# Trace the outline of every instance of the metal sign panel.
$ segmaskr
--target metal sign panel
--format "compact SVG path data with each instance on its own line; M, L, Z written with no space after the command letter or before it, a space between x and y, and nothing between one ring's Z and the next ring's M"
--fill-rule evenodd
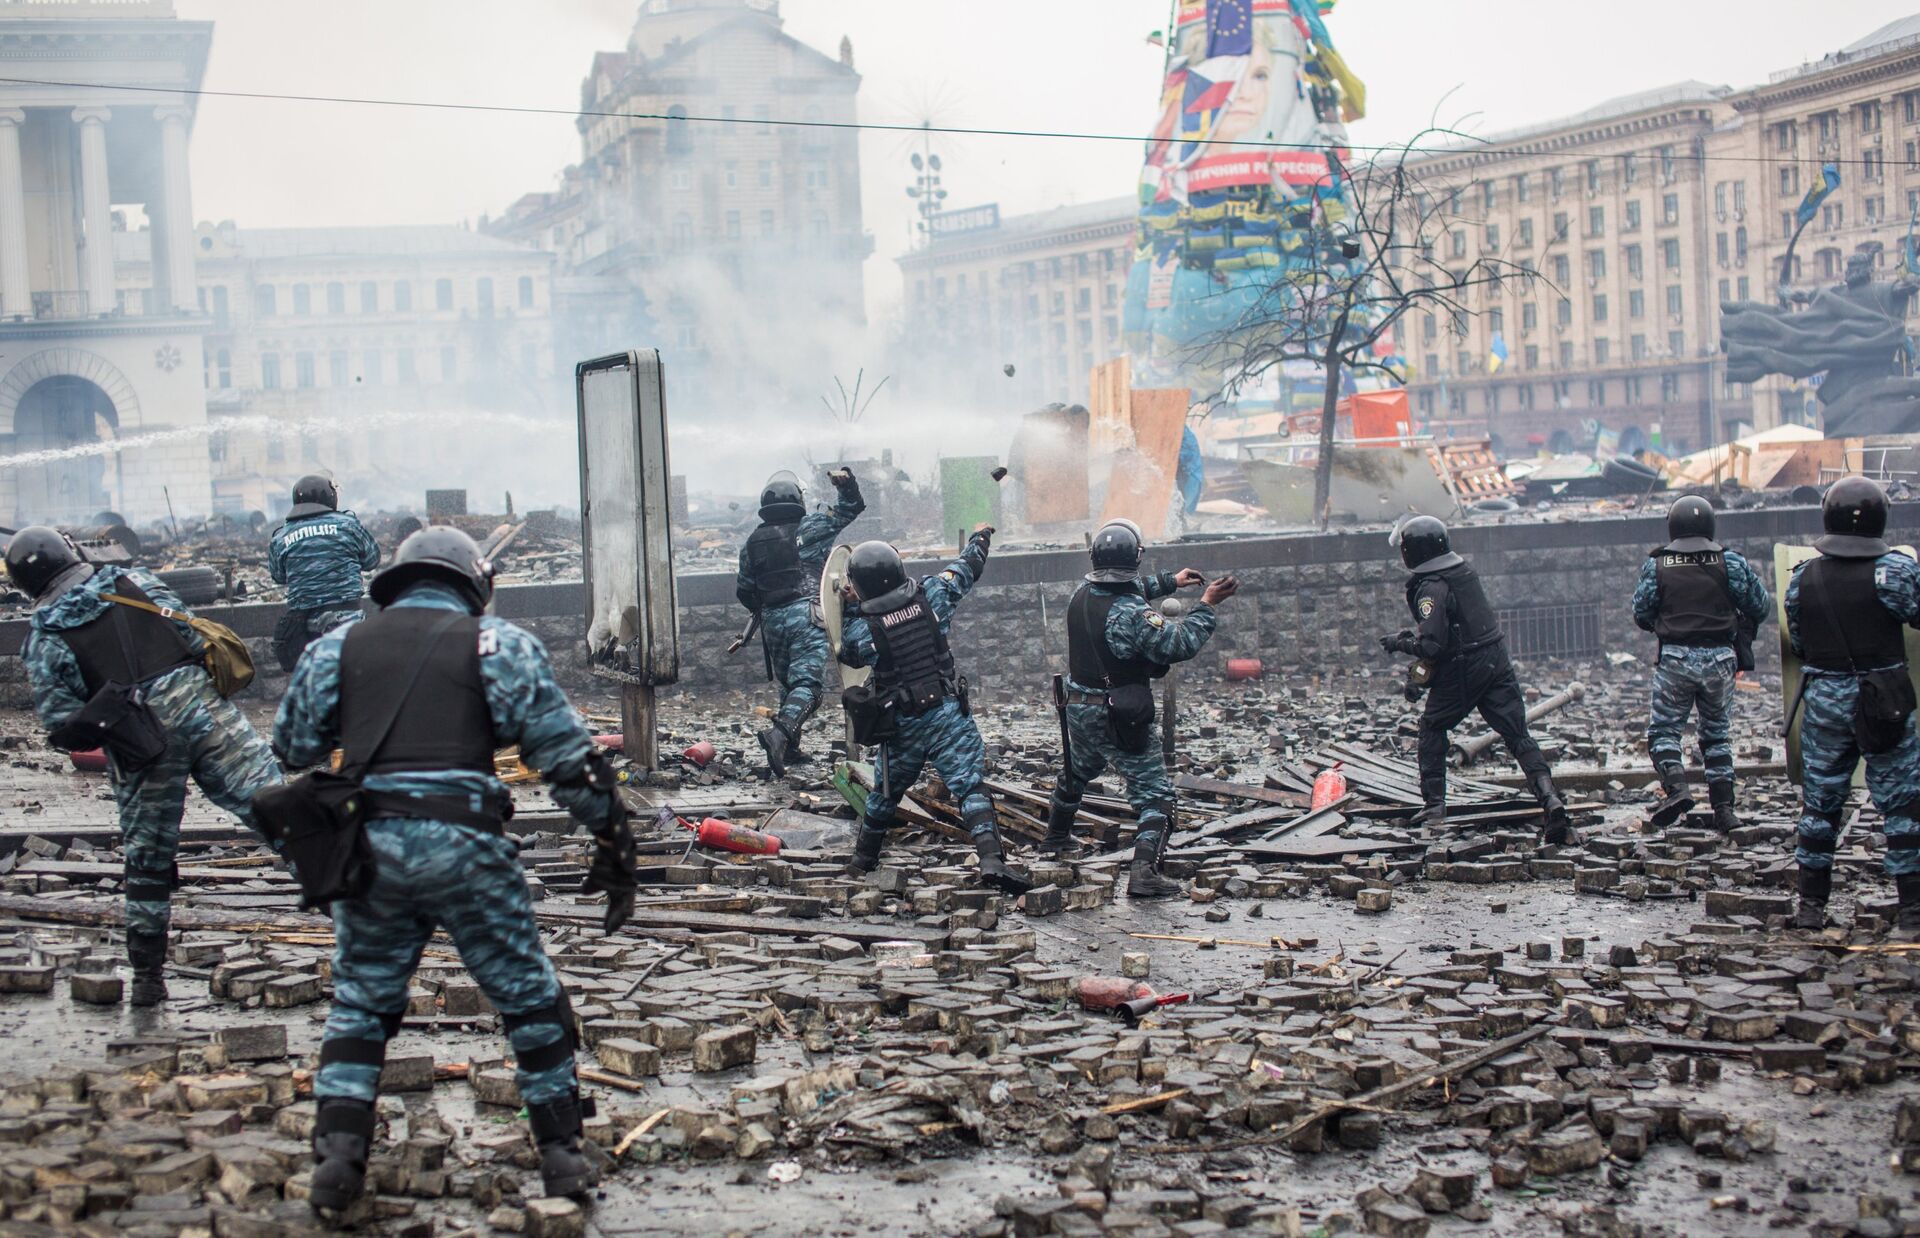
M952 235L997 229L1001 223L998 203L945 211L935 215L928 221L930 232L935 235Z
M623 353L578 364L576 371L587 636L593 673L625 683L650 686L675 683L678 673L677 600L672 558L670 477L662 363L656 350Z

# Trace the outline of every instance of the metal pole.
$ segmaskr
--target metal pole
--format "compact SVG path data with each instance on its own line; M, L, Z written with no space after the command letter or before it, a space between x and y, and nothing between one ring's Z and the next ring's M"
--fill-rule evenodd
M1470 764L1497 740L1496 733L1489 732L1455 742L1449 747L1448 762L1451 767L1459 768ZM1583 698L1586 689L1583 684L1576 683L1561 692L1538 703L1526 712L1526 721L1531 723Z

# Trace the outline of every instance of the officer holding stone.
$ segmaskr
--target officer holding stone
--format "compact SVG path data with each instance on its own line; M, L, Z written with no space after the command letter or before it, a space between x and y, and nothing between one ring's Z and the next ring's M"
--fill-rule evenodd
M1049 807L1047 834L1040 847L1059 856L1077 852L1072 830L1087 785L1110 766L1122 775L1138 824L1127 889L1133 898L1161 898L1177 893L1180 887L1159 872L1175 821L1175 791L1166 769L1151 685L1176 664L1194 658L1211 638L1218 621L1216 606L1236 593L1239 583L1231 575L1209 583L1193 613L1172 621L1149 603L1205 581L1196 569L1139 577L1145 546L1137 525L1122 519L1101 527L1090 547L1092 570L1071 601L1067 613L1069 674L1064 705L1069 744Z
M523 761L542 772L553 798L591 831L597 844L584 889L610 895L605 930L612 933L631 912L636 883L634 842L609 764L557 683L545 649L532 634L484 613L492 593L492 569L469 536L451 527L431 527L409 536L370 588L379 613L315 640L297 667L277 718L273 744L290 769L317 765L337 746L344 750L343 768L359 772L377 874L364 895L334 902L334 995L315 1082L313 1207L329 1219L345 1214L361 1192L376 1123L374 1102L386 1050L406 1011L411 977L435 928L445 930L470 973L502 1016L549 1195L577 1195L597 1184L597 1174L581 1151L583 1109L574 1067L575 1025L566 994L542 947L516 845L503 829L512 805L507 789L494 775L494 750L517 743Z
M1006 865L994 802L985 788L985 748L948 643L956 606L984 573L993 528L979 525L959 558L933 577L910 579L898 551L886 542L868 541L852 549L848 567L849 588L859 603L859 615L844 630L840 660L849 666L875 668L870 691L855 690L862 703L849 702L856 733L879 745L876 770L880 786L869 794L851 865L857 873L875 870L899 803L930 763L955 801L976 849L982 879L1011 894L1024 893L1031 884Z
M1744 627L1748 635L1764 620L1772 604L1765 587L1743 556L1714 542L1715 515L1706 499L1688 495L1674 502L1668 513L1669 541L1645 559L1631 604L1636 625L1660 638L1647 743L1665 796L1652 814L1653 823L1664 827L1692 809L1682 755L1681 731L1696 706L1699 712L1699 733L1715 827L1723 832L1738 828L1730 724L1738 665L1736 641Z
M818 708L830 645L818 611L819 578L839 534L866 509L857 481L850 469L839 469L828 476L838 495L832 511L808 514L800 482L791 472L781 471L769 479L760 496L760 523L740 551L735 593L741 605L759 617L769 676L779 684L783 693L772 724L758 734L772 777L782 776L790 762L800 757L799 744L804 724Z
M108 767L124 839L127 948L132 971L130 1004L149 1007L167 999L164 971L179 833L190 776L210 800L251 827L253 795L283 777L271 750L234 705L220 695L208 671L205 640L186 622L190 615L179 598L156 577L139 567L87 564L69 538L49 527L31 527L14 534L4 553L8 575L36 604L21 656L33 691L34 707L54 746L67 750L101 747L104 737L86 726L83 711L90 701L134 688L158 727L160 752L136 758L108 743Z
M1415 824L1440 824L1445 820L1447 747L1449 731L1476 708L1505 744L1521 768L1545 818L1544 840L1551 846L1567 842L1570 826L1567 810L1552 781L1549 764L1527 729L1524 699L1497 620L1477 573L1451 548L1447 525L1432 517L1417 514L1398 525L1391 537L1411 575L1406 586L1406 601L1417 627L1379 638L1386 652L1413 655L1426 673L1427 704L1420 721L1417 750L1423 809L1414 819Z
M1868 794L1884 817L1885 865L1898 891L1897 931L1904 938L1920 937L1920 741L1914 733L1915 698L1907 664L1903 625L1920 627L1920 564L1885 543L1889 503L1879 484L1855 475L1833 483L1823 500L1823 535L1813 543L1819 555L1797 566L1786 590L1785 607L1790 645L1804 663L1799 709L1803 807L1797 837L1798 898L1794 927L1823 928L1832 885L1833 858L1854 771L1864 756Z
M292 506L285 521L272 535L267 553L270 578L286 587L286 610L275 629L273 647L282 670L290 672L309 643L332 628L361 618L362 573L377 569L381 550L351 511L338 511L338 491L331 478L313 474L299 479L292 491Z

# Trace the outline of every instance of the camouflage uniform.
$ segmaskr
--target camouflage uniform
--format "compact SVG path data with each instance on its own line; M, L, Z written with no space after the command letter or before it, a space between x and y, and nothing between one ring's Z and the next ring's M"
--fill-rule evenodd
M826 633L815 618L816 597L804 597L783 605L763 609L761 633L771 679L782 687L776 722L796 744L805 723L818 709L830 648ZM840 495L831 511L810 513L799 522L795 538L800 560L816 596L821 573L839 535L866 509L858 492ZM743 548L736 577L736 596L748 610L760 610L757 587Z
M360 601L364 594L362 573L375 570L380 564L381 550L352 512L326 512L287 521L272 534L268 554L270 578L286 587L287 618L284 631L276 633L276 650L285 662L295 661L308 642L340 625L363 617Z
M899 803L930 762L960 809L963 821L992 823L994 803L985 790L985 745L975 722L952 697L921 715L897 718L897 732L879 746L876 771L881 787L868 797L863 831L883 835L892 826ZM983 573L988 552L985 543L971 540L961 557L939 573L922 579L920 588L943 633L949 633L956 606ZM841 661L851 666L875 666L878 655L866 617L854 618L843 632Z
M130 933L164 936L168 929L177 847L189 776L210 800L252 828L252 798L257 791L281 780L282 774L269 748L234 705L220 696L203 664L173 669L148 683L147 700L168 735L166 752L153 764L137 772L122 771L109 757L109 772L119 813L125 859L126 925ZM117 592L121 580L129 581L156 604L185 612L183 602L155 576L138 568L100 566L87 578L37 608L22 653L39 719L51 732L70 721L90 696L72 649L58 634L96 620L114 606L100 595ZM192 654L203 655L206 643L184 622L177 624Z
M1721 646L1663 645L1659 651L1647 737L1649 752L1657 770L1676 774L1684 765L1681 734L1690 714L1698 707L1700 740L1704 755L1704 772L1709 784L1733 781L1733 755L1729 736L1737 657L1731 644ZM1724 550L1727 579L1736 613L1757 626L1771 610L1772 602L1757 573L1737 551ZM1660 612L1661 598L1656 559L1645 559L1631 604L1636 624L1651 632Z
M1797 864L1809 870L1831 870L1837 836L1853 773L1861 757L1852 727L1860 680L1852 675L1823 673L1809 669L1807 673L1800 717L1803 811L1798 828ZM1888 752L1866 755L1868 794L1884 816L1887 841L1886 870L1895 877L1920 873L1920 739L1916 739L1910 716L1901 742ZM1920 626L1920 565L1904 554L1892 551L1876 560L1875 592L1881 604L1903 623ZM1785 602L1790 642L1797 655L1803 652L1800 626L1802 565L1796 568L1787 590Z
M445 928L473 977L505 1020L518 1062L521 1099L534 1104L558 1100L576 1091L569 1016L562 987L542 948L514 842L449 822L378 817L366 826L378 860L378 877L364 898L335 903L334 1003L325 1029L326 1042L360 1042L372 1052L323 1054L315 1096L373 1100L380 1071L378 1058L404 1015L411 978L434 928ZM593 749L591 736L556 681L545 650L536 637L501 619L484 617L480 629L480 668L497 746L518 744L525 763L547 775L550 795L588 826L604 825L613 815L612 792L594 791L574 777ZM336 630L313 642L295 672L275 723L274 746L292 768L316 764L337 745L341 653L348 631ZM438 797L465 795L476 813L507 800L508 789L491 775L452 770L366 777L367 789ZM465 612L469 607L454 590L435 583L415 584L392 605Z
M1138 817L1140 834L1155 840L1172 825L1169 818L1176 795L1165 764L1159 722L1153 724L1146 750L1131 754L1116 745L1105 704L1075 703L1067 707L1071 751L1054 791L1052 816L1077 813L1087 785L1110 766L1124 777L1128 801ZM1119 660L1142 660L1168 666L1194 658L1216 630L1218 616L1213 607L1201 602L1182 620L1174 623L1149 605L1149 601L1172 594L1177 589L1170 574L1162 573L1146 578L1138 592L1131 586L1089 586L1121 593L1109 612L1104 631L1108 649ZM1100 694L1105 687L1068 680L1068 688L1073 692Z

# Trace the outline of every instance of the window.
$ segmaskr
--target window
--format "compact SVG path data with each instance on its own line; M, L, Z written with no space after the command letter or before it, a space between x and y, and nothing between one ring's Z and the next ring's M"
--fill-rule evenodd
M1673 330L1668 333L1668 350L1671 355L1677 357L1685 356L1686 352L1684 331Z
M810 234L815 241L823 241L829 239L831 230L829 216L825 211L816 210L810 214Z
M350 364L349 355L345 350L336 350L329 354L329 385L335 387L344 387L351 384Z
M1663 184L1671 184L1675 178L1674 157L1674 149L1671 145L1658 148L1657 153L1660 169L1660 176Z
M1524 173L1514 176L1514 193L1516 201L1523 203L1530 201L1531 197L1531 180L1530 175Z
M1636 405L1641 402L1643 393L1642 380L1639 375L1633 375L1626 378L1623 383L1624 391L1624 401L1629 404Z
M494 282L491 277L480 277L476 283L476 298L480 317L492 317L495 309L495 299Z
M1558 366L1563 369L1571 369L1574 363L1574 344L1570 341L1561 341L1557 347Z
M360 312L364 314L374 314L378 312L379 306L379 291L377 283L373 281L363 281L360 286Z
M1871 224L1881 222L1884 215L1884 198L1877 196L1865 198L1864 207L1864 219L1866 223Z
M1745 181L1738 181L1733 184L1733 202L1736 215L1743 217L1746 207Z
M821 162L811 162L804 166L804 185L809 190L825 190L828 186L829 180L827 164Z
M1504 334L1504 311L1498 308L1494 308L1488 311L1488 324L1490 334Z
M1589 407L1600 407L1606 403L1605 394L1606 385L1605 380L1596 379L1587 381L1587 403Z
M1797 165L1788 164L1778 168L1779 194L1783 197L1791 197L1798 193L1799 174Z
M1822 206L1822 229L1826 231L1833 231L1844 227L1844 203L1836 202Z
M1737 283L1738 292L1736 298L1743 301L1750 299L1750 281L1748 277L1743 276L1738 278Z
M727 161L723 168L723 177L724 187L730 190L738 188L738 175L737 164L733 161Z
M1789 121L1775 125L1776 149L1783 152L1793 150L1797 145L1797 122Z
M1538 313L1537 303L1529 302L1522 305L1522 325L1523 331L1530 331L1537 327Z
M1728 279L1723 278L1718 281L1717 290L1719 303L1725 303L1732 299L1731 285Z
M1497 415L1500 411L1500 388L1496 386L1489 386L1485 394L1486 410L1489 415Z
M1554 256L1553 262L1554 280L1555 284L1563 288L1571 283L1571 266L1569 257L1563 254Z
M1639 289L1634 289L1629 292L1628 312L1630 319L1638 320L1644 317L1645 309L1645 293Z
M1539 346L1534 344L1527 344L1524 349L1525 365L1530 371L1539 368ZM1523 400L1523 407L1531 407L1531 401Z
M371 386L380 386L384 382L383 365L383 354L377 350L368 350L363 355L361 378L365 384Z
M330 282L326 287L327 313L335 315L342 315L346 313L346 296L344 284L337 282Z
M302 351L296 354L295 362L296 368L296 387L303 389L310 389L316 386L316 369L314 353Z
M1456 352L1456 372L1462 374L1471 372L1474 365L1474 356L1469 350L1461 349Z
M1588 215L1587 234L1591 237L1598 237L1604 235L1605 229L1605 209L1601 205L1589 208Z
M1500 229L1498 224L1486 224L1484 230L1484 238L1483 249L1487 251L1498 251L1500 247Z
M1631 278L1638 279L1642 277L1644 268L1642 247L1638 244L1633 244L1625 247L1625 253L1627 272Z
M1051 312L1056 315L1064 314L1066 307L1064 291L1057 291L1052 292L1051 303Z
M520 276L517 282L517 305L523 309L535 309L535 280L530 276Z
M1680 383L1679 376L1675 374L1662 374L1661 379L1661 398L1663 402L1670 402L1677 401L1680 397Z
M687 168L677 167L669 171L668 181L669 189L676 192L686 192L692 189L692 174Z
M1077 290L1075 298L1075 307L1077 312L1084 313L1090 310L1092 306L1092 293L1090 288L1082 287Z
M1557 304L1556 313L1557 324L1561 327L1571 326L1572 318L1572 305L1569 299L1562 298Z
M230 389L232 385L232 358L230 349L222 348L216 352L216 386L221 389Z
M394 285L394 305L395 311L402 314L411 312L413 308L412 288L410 282L400 281Z
M1568 235L1569 223L1568 215L1564 212L1555 212L1553 219L1553 225L1551 241L1558 241L1566 239Z
M1557 167L1549 170L1549 186L1551 198L1557 199L1562 196L1564 185L1563 169Z
M1635 199L1625 203L1623 231L1636 231L1641 227L1642 218L1641 203Z
M1450 256L1455 259L1464 259L1467 255L1467 242L1465 229L1454 229L1450 235Z
M680 104L673 104L667 109L665 125L666 133L666 152L670 155L682 155L690 153L693 148L693 139L690 127L687 122L688 114L687 108Z
M1870 182L1876 182L1883 179L1885 170L1884 152L1874 149L1866 149L1861 152L1861 163L1863 179Z
M1781 213L1782 230L1781 235L1786 238L1791 238L1796 228L1796 222L1795 213L1791 211Z
M726 238L730 241L738 241L742 239L742 225L741 212L737 210L730 210L725 213L725 220Z
M1670 285L1666 290L1666 297L1667 311L1670 317L1677 320L1682 316L1684 305L1683 288L1679 285Z
M776 216L773 210L761 210L760 215L760 237L767 239L773 238L777 234Z
M1670 238L1661 242L1664 268L1671 271L1677 271L1681 269L1681 246L1678 239Z
M1677 194L1669 193L1662 196L1662 224L1667 225L1676 225L1680 220L1679 198Z
M1440 373L1440 359L1438 354L1432 353L1426 353L1424 360L1424 373L1428 375L1435 375Z
M435 309L441 311L449 311L454 308L453 287L452 279L447 278L436 279L435 290Z
M691 215L682 211L676 215L673 223L671 237L672 247L677 250L689 249L693 242L693 225Z
M311 314L311 288L305 284L295 284L292 290L292 303L294 316L305 316Z
M1637 161L1637 155L1631 152L1621 155L1621 174L1623 183L1630 186L1636 183L1638 174Z
M1855 111L1858 130L1862 134L1878 132L1881 128L1882 120L1882 109L1879 100L1868 100L1857 105Z
M1596 160L1588 160L1584 166L1585 186L1588 193L1593 194L1598 192L1601 184L1601 175L1600 162Z
M1920 168L1920 143L1909 139L1905 144L1905 165L1909 172Z
M403 348L397 351L396 360L397 378L400 383L406 385L416 384L418 380L415 352L410 348Z
M1431 312L1423 314L1422 329L1422 340L1431 341L1437 338L1437 317Z
M759 188L770 188L773 184L773 161L763 160L758 163L757 177Z
M1648 355L1647 340L1645 334L1635 334L1630 337L1630 358L1635 361L1640 361L1646 359Z
M1606 294L1596 294L1592 299L1592 320L1597 323L1606 322L1608 317L1608 303Z
M1523 248L1532 246L1534 242L1534 221L1530 218L1526 218L1519 221L1518 228L1518 245Z
M442 381L449 383L456 382L458 378L457 355L456 349L451 346L443 346L439 351L439 362Z
M1586 256L1588 273L1591 278L1604 278L1606 274L1606 251L1602 249L1593 249L1588 251Z
M217 285L212 288L212 308L215 330L227 330L231 327L229 296L227 286Z
M1716 182L1714 189L1715 213L1717 219L1724 221L1727 213L1727 182Z
M1730 260L1730 245L1729 236L1726 232L1722 231L1716 234L1715 242L1716 252L1716 259L1721 266L1726 266Z

